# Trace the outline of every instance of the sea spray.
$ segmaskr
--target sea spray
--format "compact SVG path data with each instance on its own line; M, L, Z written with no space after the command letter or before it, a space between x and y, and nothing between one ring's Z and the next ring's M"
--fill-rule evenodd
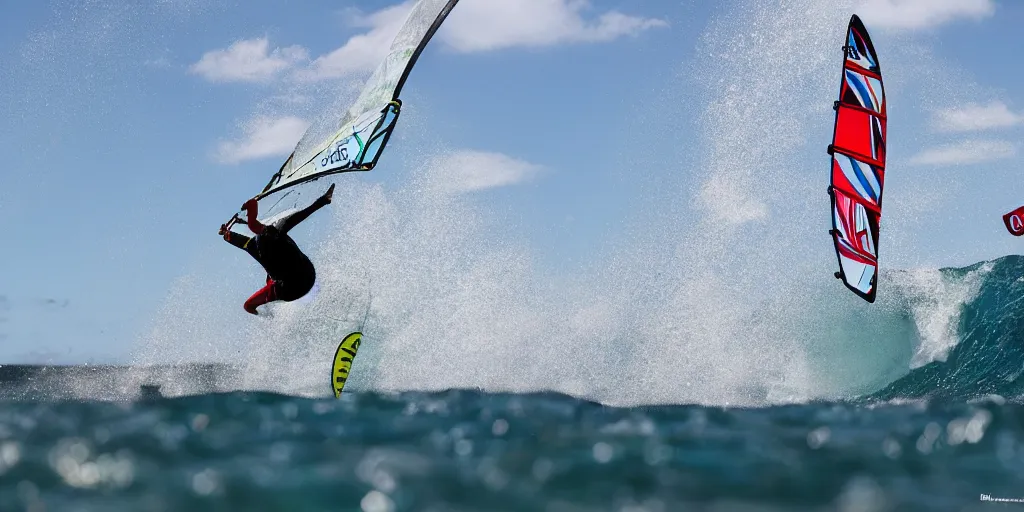
M879 388L909 371L911 358L920 345L916 316L930 309L910 310L901 290L885 273L901 253L910 220L898 216L905 188L887 191L887 203L897 203L891 223L883 218L879 303L866 306L831 277L836 265L828 235L827 142L848 5L813 0L767 1L728 7L706 30L699 63L689 63L701 87L675 93L694 98L687 113L698 119L704 136L686 143L701 156L694 168L676 169L667 161L645 171L680 176L668 205L636 211L634 243L618 245L576 268L577 276L553 275L535 251L484 204L431 183L458 164L457 151L437 146L426 133L404 133L398 141L409 158L408 179L392 188L349 179L338 190L330 219L303 235L322 242L307 246L321 276L317 311L335 318L359 309L351 295L370 296L370 325L349 385L351 390L430 390L461 386L510 391L555 390L614 404L677 403L752 405L854 396ZM222 357L246 368L236 386L289 393L328 393L316 385L339 335L322 333L317 315L291 311L299 305L274 305L275 319L266 323L239 313L237 304L247 292L241 284L258 282L259 271L237 269L241 256L217 256L218 277L170 298L171 307L138 352L137 360ZM908 63L908 54L886 45L878 49L888 69ZM431 124L410 107L403 120L425 131ZM208 295L194 312L196 292ZM889 96L894 106L902 100L898 92Z

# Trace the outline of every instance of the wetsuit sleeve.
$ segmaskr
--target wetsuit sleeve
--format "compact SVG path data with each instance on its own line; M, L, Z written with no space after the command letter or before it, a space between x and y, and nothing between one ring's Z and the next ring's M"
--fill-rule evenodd
M302 222L317 210L329 204L323 197L320 197L312 204L306 208L280 220L278 223L278 228L282 233L286 233L295 226Z
M252 255L255 247L255 245L250 238L232 231L229 231L229 237L227 241L231 244L239 248L244 250Z

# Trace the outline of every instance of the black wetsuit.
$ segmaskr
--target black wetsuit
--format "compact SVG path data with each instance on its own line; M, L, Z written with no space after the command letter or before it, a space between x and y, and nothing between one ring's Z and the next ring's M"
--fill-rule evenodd
M264 288L268 294L272 291L273 295L259 301L260 304L275 300L293 301L306 295L314 285L316 274L313 264L287 233L292 228L297 225L318 209L330 203L321 197L307 208L281 219L271 226L266 226L261 233L253 239L230 231L228 242L244 250L263 266L268 275L268 288ZM250 300L257 299L255 294Z

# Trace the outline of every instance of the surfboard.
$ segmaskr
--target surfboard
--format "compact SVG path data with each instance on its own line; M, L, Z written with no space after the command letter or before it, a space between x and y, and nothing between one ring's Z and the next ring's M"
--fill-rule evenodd
M347 381L361 342L371 310L373 297L371 292L367 298L366 308L362 319L356 323L355 330L346 335L339 344L334 355L331 373L331 388L334 394L335 398L339 398ZM348 329L340 330L340 323L337 332L347 332ZM334 319L340 322L342 320Z
M362 336L362 332L356 331L345 336L339 345L334 356L331 377L331 387L334 394L335 398L339 398L347 381L354 360L361 342Z

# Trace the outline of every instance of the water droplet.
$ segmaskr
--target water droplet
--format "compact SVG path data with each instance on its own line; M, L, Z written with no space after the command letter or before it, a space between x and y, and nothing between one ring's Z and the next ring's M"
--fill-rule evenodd
M209 422L209 417L204 414L198 414L193 418L192 423L192 427L193 431L198 432L202 431L208 426Z
M364 512L391 512L394 508L394 503L387 495L375 490L366 494L362 499L360 503L361 507Z
M884 510L886 499L882 490L874 480L866 477L857 477L848 482L839 498L838 509L844 512L872 512Z
M467 456L471 454L473 449L473 443L469 440L465 439L461 439L455 443L455 451L458 455L463 456Z
M892 459L896 459L900 457L902 453L902 448L898 441L892 438L886 438L882 444L882 451L888 458Z
M194 492L201 496L207 496L215 492L218 486L217 477L216 473L212 469L207 469L192 476L192 487Z
M0 475L1 475L18 463L20 459L20 450L19 445L15 442L6 442L1 444L0 445Z
M385 493L389 493L395 490L397 483L394 477L388 472L384 470L378 469L373 475L371 480L375 488Z
M817 449L824 445L830 439L830 428L823 426L809 432L807 436L807 444L812 449Z
M496 436L501 436L508 432L509 426L507 421L503 419L496 419L492 425L492 434Z
M983 438L986 426L988 425L991 420L991 414L986 410L980 410L968 421L965 427L965 439L972 444L979 442Z
M75 461L79 463L83 462L88 459L89 453L89 449L84 443L80 442L75 442L68 448L68 453Z
M602 464L609 462L612 458L614 453L614 448L610 445L604 442L599 442L594 445L592 450L595 461Z
M933 444L938 437L941 431L941 427L935 422L930 422L926 427L924 431L917 441L916 448L923 454L929 454L933 448Z

